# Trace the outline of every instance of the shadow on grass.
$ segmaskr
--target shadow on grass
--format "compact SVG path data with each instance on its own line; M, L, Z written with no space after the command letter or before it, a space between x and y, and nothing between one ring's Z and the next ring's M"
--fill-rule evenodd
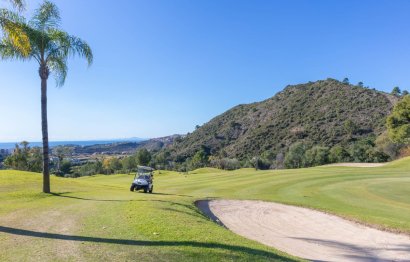
M63 192L59 193L49 193L50 195L58 197L68 198L80 200L94 201L109 202L126 202L139 201L141 200L129 199L96 199L81 197L67 195L67 194L71 194L73 192ZM184 195L173 194L159 193L152 193L152 195L160 195L173 196L188 197L192 197L194 196Z
M81 197L73 196L66 195L66 194L70 194L72 192L65 192L61 193L48 193L53 196L67 198L81 200L104 202L129 202L134 200L125 200L107 199L94 199Z
M192 197L191 198L194 196L188 195L176 194L162 193L154 192L151 194L155 195L159 195L172 196L188 197Z
M63 192L61 193L49 193L52 195L58 197L68 198L73 199L89 201L106 202L157 202L169 204L172 206L178 206L182 208L190 209L190 212L183 211L175 209L167 208L162 208L160 209L176 212L183 213L200 218L210 218L219 224L223 225L220 221L216 219L211 214L209 207L208 208L209 212L201 212L196 206L195 208L196 203L193 205L186 204L173 201L164 200L158 199L131 199L127 200L103 199L95 199L71 196L65 194L70 194L73 192ZM166 195L173 195L171 194L163 194ZM183 195L177 195L180 196L185 196Z
M165 247L171 247L173 246L178 247L182 246L187 247L202 248L227 250L233 252L239 252L246 253L250 255L260 256L271 259L276 259L284 261L299 261L289 258L283 257L274 253L262 250L241 246L232 245L217 243L208 243L192 241L153 241L133 240L109 238L90 237L86 236L67 235L61 234L40 232L15 228L0 226L0 232L15 235L57 240L78 241L82 242L101 243L134 246L142 246Z

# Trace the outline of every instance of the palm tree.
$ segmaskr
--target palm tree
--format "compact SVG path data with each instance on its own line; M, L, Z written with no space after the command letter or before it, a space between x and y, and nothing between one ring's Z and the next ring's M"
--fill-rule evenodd
M6 21L6 29L2 26L3 35L0 41L0 58L5 59L19 60L26 61L33 60L37 62L39 66L38 72L41 80L41 107L42 129L43 151L43 192L50 193L49 160L48 127L47 116L47 81L51 73L54 75L58 86L63 86L67 75L67 58L77 55L86 59L90 66L93 61L93 57L92 50L86 42L61 30L59 26L61 21L59 11L56 5L48 1L44 1L34 13L32 19L28 22L18 14L4 9L0 11L0 20ZM13 37L19 36L20 31L27 36L29 43L29 49L20 48L18 38L17 43Z
M9 0L9 2L13 4L16 7L21 10L23 9L25 5L25 1L23 0Z

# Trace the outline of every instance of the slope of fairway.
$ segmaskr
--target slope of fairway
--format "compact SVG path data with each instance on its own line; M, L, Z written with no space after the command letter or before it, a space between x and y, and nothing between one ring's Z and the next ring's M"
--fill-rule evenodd
M226 171L204 169L186 174L162 171L155 178L155 194L131 193L128 189L133 176L129 175L99 176L76 179L52 178L52 195L38 193L41 188L41 175L32 173L13 171L0 171L0 261L17 260L65 261L70 260L114 260L118 261L141 259L150 261L237 260L251 261L280 259L289 261L293 259L273 249L241 237L215 224L201 214L193 204L195 200L209 198L250 199L272 201L304 206L322 210L365 223L392 230L410 233L410 159L405 159L380 167L366 168L344 167L323 167L294 170L270 171L256 171L249 169Z
M250 261L269 261L273 260L288 261L296 261L283 253L249 240L247 240L216 225L197 210L193 203L196 198L182 193L170 193L166 184L167 179L175 179L181 175L162 175L158 177L157 194L147 194L130 192L129 187L133 177L128 175L101 176L74 179L52 178L53 194L49 195L38 193L41 186L41 175L32 173L15 171L0 171L0 261L127 261L131 260L146 261L219 261L227 260Z

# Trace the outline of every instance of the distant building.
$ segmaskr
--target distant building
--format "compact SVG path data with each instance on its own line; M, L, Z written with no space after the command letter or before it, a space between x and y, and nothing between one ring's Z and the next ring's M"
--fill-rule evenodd
M71 158L70 161L71 164L74 165L78 165L82 163L83 162L79 159L75 158Z

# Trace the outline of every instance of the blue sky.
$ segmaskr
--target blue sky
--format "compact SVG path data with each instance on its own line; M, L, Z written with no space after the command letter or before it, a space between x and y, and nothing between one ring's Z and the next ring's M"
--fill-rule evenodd
M87 0L55 0L56 5L60 6L64 30L86 39L94 50L95 64L87 70L85 62L78 59L70 60L70 70L65 87L55 89L53 78L49 82L49 135L51 140L76 140L139 137L155 137L192 131L197 124L203 124L213 117L238 104L259 101L272 96L289 84L296 84L330 77L340 79L347 77L354 83L361 81L380 90L389 91L396 85L405 89L410 86L410 1L334 1L297 1L285 0L281 1L255 0L251 1L225 0L119 0L115 1ZM40 111L40 84L35 63L8 62L0 61L0 142L25 140L36 141L41 140ZM28 15L39 1L28 0Z

